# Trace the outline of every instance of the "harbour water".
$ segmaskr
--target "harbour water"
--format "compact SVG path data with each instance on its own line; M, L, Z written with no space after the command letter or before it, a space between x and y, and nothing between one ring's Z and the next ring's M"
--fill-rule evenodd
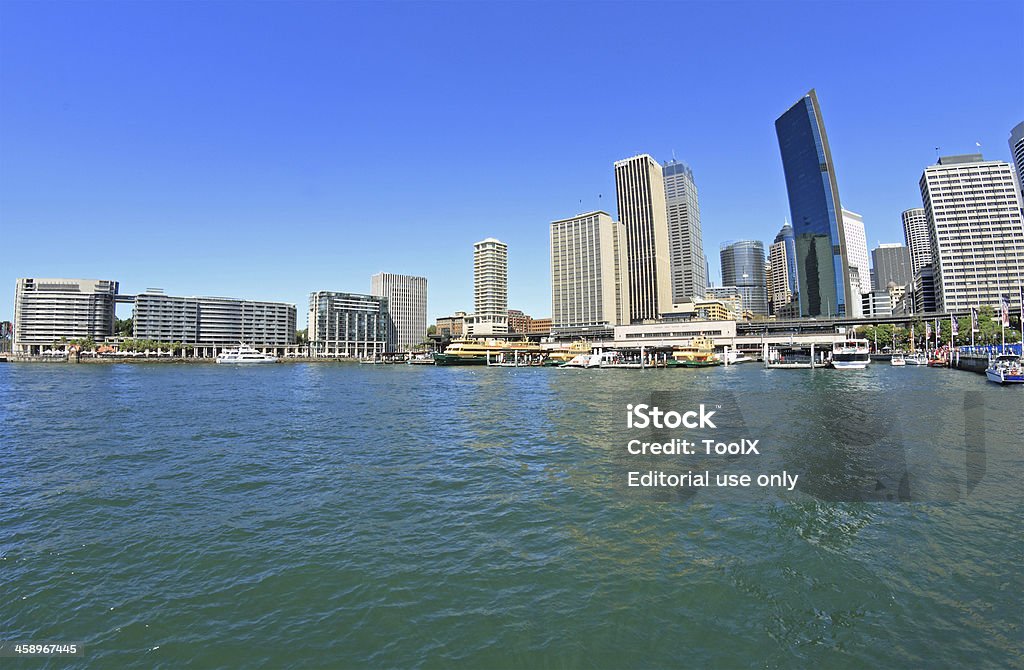
M77 663L92 667L610 667L1022 667L1023 456L1021 446L1024 389L999 387L967 372L874 364L864 371L770 371L753 364L702 370L593 371L302 364L240 368L211 365L7 365L0 366L0 630L5 641L76 641L86 648ZM744 434L761 440L765 466L803 474L797 489L631 490L623 485L626 404L668 397L679 407L715 401L742 416ZM66 667L68 659L48 659L32 667ZM745 460L721 466L751 470Z

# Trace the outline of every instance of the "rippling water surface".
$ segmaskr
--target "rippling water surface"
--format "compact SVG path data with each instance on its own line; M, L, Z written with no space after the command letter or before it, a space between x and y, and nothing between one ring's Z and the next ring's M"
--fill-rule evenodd
M867 371L766 371L754 364L707 370L599 371L292 364L238 368L209 365L7 365L0 367L0 640L75 640L87 646L80 664L98 667L500 667L1021 667L1022 644L1022 421L1024 388L1000 388L969 372L872 365ZM674 398L680 407L715 401L742 422L723 431L762 440L762 460L719 460L719 468L758 472L751 465L803 474L798 489L629 491L624 485L625 403ZM32 661L37 667L64 667L68 660Z

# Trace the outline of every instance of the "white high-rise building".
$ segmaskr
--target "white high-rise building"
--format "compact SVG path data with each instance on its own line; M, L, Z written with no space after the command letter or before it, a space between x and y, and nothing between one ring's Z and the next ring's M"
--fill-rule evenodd
M932 264L932 246L927 215L924 208L912 208L902 212L902 221L906 244L910 252L912 266L910 275L914 276L922 267Z
M16 285L13 345L13 353L38 355L54 346L59 340L90 339L98 342L113 333L115 318L115 299L118 292L118 282L108 280L45 278L19 278Z
M604 330L629 323L629 302L625 227L602 211L594 211L551 223L550 238L552 290L552 332L559 335L584 336L591 332Z
M427 329L427 279L423 277L402 275L390 273L379 273L371 276L371 295L388 297L389 322L387 343L389 351L401 351L423 342Z
M614 162L619 219L626 228L630 308L630 321L635 322L658 319L661 314L672 312L672 289L665 185L662 167L649 155L643 154Z
M790 284L789 261L786 240L781 240L770 245L767 272L768 299L771 303L771 314L778 314L781 308L793 301L793 292Z
M1024 122L1021 122L1012 129L1009 139L1010 152L1013 157L1018 185L1019 192L1024 201Z
M859 297L871 291L870 263L865 230L862 215L842 208L842 216L841 221L844 231L850 280L848 311L848 316L862 316L862 301Z
M1012 310L1019 310L1019 288L1024 280L1024 224L1021 212L1021 198L1011 165L1002 161L985 161L980 154L941 157L937 164L926 168L920 180L922 198L931 234L937 311L964 314L972 307L990 305L998 310L1001 295L1009 295Z
M467 334L476 336L503 335L508 333L508 299L507 295L508 255L506 244L494 238L488 238L474 244L474 313L466 318Z
M702 299L707 286L698 195L691 169L683 163L673 160L663 165L663 173L667 212L667 222L673 303L684 303Z

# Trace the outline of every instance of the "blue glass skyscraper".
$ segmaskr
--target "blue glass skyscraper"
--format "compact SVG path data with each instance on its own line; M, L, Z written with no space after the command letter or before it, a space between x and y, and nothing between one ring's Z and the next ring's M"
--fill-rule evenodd
M813 89L775 121L786 181L795 243L800 313L802 317L846 315L846 289L850 284L845 241L839 219L842 212L831 154L816 93Z

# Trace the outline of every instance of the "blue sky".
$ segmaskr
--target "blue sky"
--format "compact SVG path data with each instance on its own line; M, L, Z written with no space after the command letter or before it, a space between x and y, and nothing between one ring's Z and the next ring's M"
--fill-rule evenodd
M125 294L160 286L170 294L235 296L297 303L302 325L310 291L368 292L371 273L386 271L427 276L430 318L472 307L472 242L494 235L510 245L510 307L549 316L548 226L550 221L598 207L615 214L613 161L638 153L683 160L693 167L700 195L705 247L717 282L719 243L743 237L770 241L789 213L773 121L811 87L817 88L833 152L843 206L863 214L870 243L902 241L899 212L921 204L917 180L937 154L971 152L979 141L987 158L1009 160L1008 131L1024 118L1024 5L1017 2L717 3L336 3L326 2L0 3L0 318L11 318L17 276L118 279Z

